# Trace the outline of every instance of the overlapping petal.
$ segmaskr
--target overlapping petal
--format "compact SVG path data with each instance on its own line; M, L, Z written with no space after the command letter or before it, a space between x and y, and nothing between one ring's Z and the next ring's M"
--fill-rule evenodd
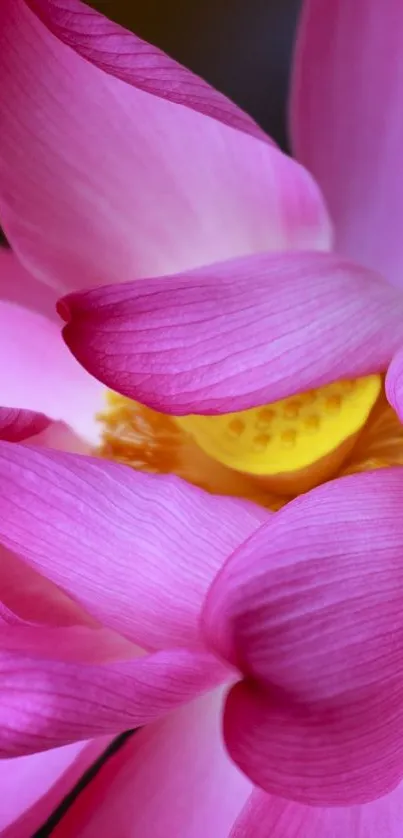
M12 442L22 442L41 447L48 447L78 453L88 453L91 449L89 443L75 433L66 423L59 421L53 421L43 413L12 407L0 407L0 439ZM87 422L88 416L80 417L76 424L81 428L86 424L87 434L97 434L95 423ZM24 400L24 384L20 382L21 399ZM49 397L43 400L49 403Z
M297 157L315 176L325 196L335 228L335 246L338 251L382 273L392 282L403 288L403 245L401 233L401 219L403 211L403 167L401 150L403 141L403 113L400 105L403 93L403 56L401 38L403 26L403 6L400 0L387 0L383 4L373 0L328 0L307 0L304 5L296 54L291 114L294 146Z
M165 648L169 645L200 645L199 614L205 594L215 575L231 552L261 524L262 512L259 508L255 516L253 504L225 498L218 499L176 478L142 474L115 463L53 451L0 443L0 496L2 511L0 522L0 540L24 559L33 568L55 583L103 623L127 636L139 645L150 648Z
M385 389L388 400L397 413L400 419L403 420L403 349L400 349L393 358L388 370L385 383Z
M403 499L403 469L397 468L340 479L300 497L275 515L232 556L213 585L207 601L206 626L212 646L220 655L240 667L246 677L229 692L225 710L224 733L230 753L253 781L269 792L305 803L325 805L346 805L367 802L391 791L403 777L403 623L402 614L403 568L403 532L401 510Z
M94 619L75 603L50 581L31 568L13 553L0 544L0 622L16 625L36 624L49 627L82 625L94 624Z
M268 249L323 247L329 246L329 224L319 191L305 170L270 144L223 123L236 123L248 131L253 122L196 78L150 47L80 3L3 0L0 10L1 43L0 64L1 101L0 172L0 214L6 233L15 251L36 276L66 290L150 275L159 275L244 253ZM217 105L217 120L199 111L213 111Z
M61 339L59 325L45 317L22 307L5 302L0 302L0 355L3 360L0 371L0 402L3 406L26 409L45 414L52 419L64 421L86 440L95 441L98 435L95 415L102 403L102 389L97 381L90 377L74 360L66 350Z
M213 693L136 733L115 756L101 770L93 782L89 784L66 814L55 833L55 838L72 835L78 838L94 838L102 833L123 835L127 838L163 838L167 835L177 838L222 838L227 835L250 790L250 784L229 759L223 747L220 726L221 694Z
M217 264L173 277L147 280L70 295L59 303L60 314L69 322L64 330L65 341L83 366L110 387L155 409L173 414L230 412L277 400L294 393L344 377L357 376L384 370L403 340L403 300L396 290L386 285L377 275L328 254L302 253L262 254Z
M85 664L34 657L0 650L1 697L0 706L0 757L8 757L34 753L78 741L113 734L154 721L225 680L225 669L212 655L191 652L185 649L173 649L121 662Z
M0 245L0 299L9 302L16 304L45 315L51 319L55 319L55 302L58 295L63 292L63 285L53 288L39 281L22 266L10 249Z
M98 68L148 93L191 108L230 126L269 142L268 138L251 117L242 111L222 94L212 88L202 79L191 73L167 55L78 0L26 0L26 4L60 41L68 45Z
M12 619L8 624L0 621L0 643L1 649L19 655L23 655L52 660L76 663L102 664L117 660L127 660L143 652L117 633L96 625L43 626L21 621L18 623Z
M0 439L12 442L20 442L38 434L48 428L51 421L48 417L41 413L37 413L30 410L23 410L16 408L6 408L0 407Z
M91 742L81 742L33 755L4 760L0 760L0 779L2 794L2 804L0 810L0 827L2 838L20 838L33 835L43 824L109 743L110 737L101 737Z

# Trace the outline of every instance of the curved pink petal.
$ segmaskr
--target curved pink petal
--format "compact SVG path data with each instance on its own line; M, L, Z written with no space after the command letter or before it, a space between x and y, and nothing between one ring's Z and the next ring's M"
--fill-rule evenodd
M23 442L37 446L43 446L78 453L90 453L90 445L77 435L69 426L62 422L53 421L44 414L17 408L6 408L0 407L0 439L11 442Z
M110 759L69 810L54 833L55 837L98 838L101 834L140 838L224 838L228 833L250 790L250 782L236 768L226 754L222 743L220 720L221 695L215 692L177 711L168 718L159 721L137 732L114 757Z
M0 368L0 404L9 407L22 408L42 413L55 420L62 420L70 425L74 431L85 439L92 441L97 439L98 433L95 415L102 403L102 387L79 366L66 350L60 334L59 326L41 315L15 305L0 301L0 357L7 360Z
M15 625L22 624L37 624L45 626L65 626L94 624L94 620L50 581L31 568L14 554L0 545L0 621Z
M172 645L200 645L199 616L205 594L215 575L231 552L260 525L262 517L260 508L255 515L253 504L215 497L172 477L142 474L116 463L53 451L0 443L0 494L2 514L0 521L0 541L20 555L31 567L45 575L103 623L124 634L141 646L151 648Z
M107 746L110 741L110 737L102 737L91 742L81 742L55 749L46 752L0 761L0 782L2 794L2 804L0 808L0 829L2 838L26 838L39 829L81 777Z
M119 635L107 629L95 626L75 625L56 627L44 626L21 622L19 625L10 620L10 624L0 624L0 646L2 650L37 658L78 663L98 664L112 661L129 659L138 654L143 654L141 650Z
M0 650L0 757L11 757L46 750L77 741L116 733L154 721L225 680L226 670L212 655L193 653L185 649L171 649L131 660L106 664L83 664L35 658Z
M403 421L403 347L396 354L392 360L387 373L385 384L386 393L388 400L402 421Z
M2 1L0 11L2 42L0 61L1 104L0 171L0 211L5 231L16 252L35 275L53 284L63 283L66 290L170 272L243 253L269 249L327 247L329 243L329 224L319 191L307 172L273 146L200 113L216 103L218 119L224 99L155 50L80 3ZM230 105L225 118L232 123L236 113L248 131L251 121ZM178 99L190 106L174 104Z
M67 344L84 367L110 387L157 410L177 414L230 412L277 400L339 378L362 375L384 370L403 338L403 298L368 270L342 262L333 255L301 252L292 254L261 254L217 264L178 276L105 287L71 295L59 302L59 312L68 322L63 333Z
M295 63L291 116L295 153L316 178L327 201L335 229L335 246L338 251L386 275L393 282L402 287L403 249L401 230L401 219L403 211L403 168L401 151L403 140L403 116L400 104L403 96L403 53L402 48L403 6L399 0L390 0L385 4L372 0L327 0L306 0L300 28Z
M32 276L20 263L11 249L0 246L0 300L18 304L25 308L41 313L52 319L55 319L55 304L58 294L62 293L63 285L56 288L49 287Z
M286 801L278 797L270 796L259 790L254 791L228 838L382 838L400 838L403 813L403 788L401 784L395 791L379 800L361 806L325 808L309 807Z
M183 105L230 126L269 142L269 138L253 120L222 94L210 87L203 79L194 75L154 46L143 41L135 35L77 0L26 0L26 4L54 35L101 70L155 96Z
M0 439L13 442L21 442L46 430L51 423L50 419L42 413L37 413L30 410L23 410L16 408L6 408L0 407Z
M211 645L221 656L242 669L245 679L230 691L225 709L224 732L230 754L255 783L274 794L315 805L347 805L369 801L392 790L403 777L403 521L401 513L403 498L403 469L397 468L344 478L327 484L290 503L271 519L232 556L214 583L207 600L205 627Z

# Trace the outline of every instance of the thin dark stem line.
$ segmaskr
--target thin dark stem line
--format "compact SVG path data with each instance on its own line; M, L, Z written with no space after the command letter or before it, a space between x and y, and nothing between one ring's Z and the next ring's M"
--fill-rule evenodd
M95 777L108 760L118 751L135 732L134 730L130 730L117 737L84 773L80 779L67 795L63 799L47 820L32 836L32 838L48 838L81 793Z

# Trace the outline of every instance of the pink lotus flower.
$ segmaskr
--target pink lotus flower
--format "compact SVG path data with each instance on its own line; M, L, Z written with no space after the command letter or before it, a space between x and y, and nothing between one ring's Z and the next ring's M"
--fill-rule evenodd
M122 833L157 838L168 830L177 838L316 835L355 836L400 835L402 797L401 714L401 469L388 469L329 483L305 494L274 515L240 499L217 497L170 477L146 475L107 461L47 450L56 427L35 414L1 413L0 479L2 560L8 585L1 596L2 756L17 756L15 773L42 765L40 779L9 819L9 835L29 835L87 762L91 750L120 730L149 723L108 763L59 827L59 835L97 835L115 830L118 810ZM397 208L396 174L401 132L391 120L384 156L368 136L369 117L378 125L389 101L391 56L400 61L401 7L391 2L396 21L368 0L352 11L349 3L334 0L323 13L318 0L308 2L300 39L294 97L297 149L318 178L336 222L336 255L317 252L330 247L329 224L318 190L306 172L268 143L254 124L218 94L161 55L74 0L3 0L0 11L1 54L0 216L13 247L32 277L5 256L18 281L2 305L3 352L14 366L4 369L4 402L65 421L92 443L101 387L64 350L50 317L52 298L83 286L105 286L68 297L59 308L68 321L64 336L83 366L108 386L157 410L178 416L245 410L339 380L389 371L389 397L400 410L401 292L372 271L374 267L398 285L400 237L390 211ZM177 433L182 459L171 470L183 472L184 435L171 420L132 406L122 440L110 424L106 441L120 460L140 451L149 470L168 470L161 441ZM221 463L208 476L218 493L268 495L265 488ZM387 29L388 68L376 75L368 109L361 87ZM382 437L382 464L401 461L401 431L384 401L381 412L395 422L392 454ZM149 420L155 437L127 442L133 414ZM339 76L345 66L337 52L348 48L354 57L348 97ZM347 469L367 468L368 446L354 463L354 447ZM378 185L377 202L368 199L369 172ZM343 173L350 152L353 162L347 195ZM327 91L334 83L333 111L326 116ZM219 733L223 707L225 743L233 761L226 756ZM62 781L51 784L55 764ZM118 422L129 407L120 401ZM49 763L37 753L48 747ZM82 749L68 743L89 740Z

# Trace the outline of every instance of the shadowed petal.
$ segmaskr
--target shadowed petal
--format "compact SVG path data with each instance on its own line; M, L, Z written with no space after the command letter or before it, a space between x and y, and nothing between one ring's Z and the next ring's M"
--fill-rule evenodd
M199 616L205 594L215 575L231 552L259 526L266 513L251 503L243 504L241 500L215 497L172 477L143 474L116 463L48 450L0 443L0 494L2 513L0 520L0 540L19 555L33 568L55 583L99 620L144 647L158 648L176 645L200 646Z
M403 560L403 468L396 468L344 478L324 485L287 505L235 552L213 584L207 600L205 626L211 645L221 656L242 669L245 679L230 690L225 710L224 733L230 753L252 780L268 792L306 803L320 805L348 805L370 801L394 789L403 776Z
M12 442L21 442L47 429L51 423L51 420L43 414L28 410L23 410L16 408L6 408L0 407L0 439Z
M3 0L0 7L1 49L0 54L1 116L0 157L0 206L2 222L11 244L25 265L38 277L66 290L176 271L231 256L265 249L328 248L330 239L329 222L318 190L308 173L269 142L262 142L243 130L264 136L252 120L188 71L79 2L25 2L21 0Z
M388 286L376 275L360 267L343 262L333 255L301 252L281 255L263 254L217 264L174 277L148 280L73 294L58 303L59 313L68 322L63 333L67 344L86 369L110 387L159 411L176 414L232 412L279 399L340 378L359 376L384 370L403 340L403 300L396 290Z
M167 838L224 838L228 833L250 790L250 782L238 771L225 752L221 735L221 694L216 692L139 731L103 769L79 797L63 819L55 832L55 838L74 835L78 838L97 838L103 832L129 838Z
M403 242L401 232L401 219L403 211L403 164L401 151L403 142L403 115L401 104L403 93L403 53L402 49L403 5L399 0L386 0L385 4L373 0L308 0L304 4L295 61L291 116L295 153L316 178L326 199L335 228L335 246L337 251L383 273L391 282L403 287Z
M397 413L400 419L403 420L403 349L399 350L392 360L386 377L385 386L386 393L388 400Z
M120 732L155 720L225 680L226 669L211 656L191 653L184 649L173 649L132 660L92 665L38 658L6 651L0 651L0 757L8 757L34 753L77 741Z

